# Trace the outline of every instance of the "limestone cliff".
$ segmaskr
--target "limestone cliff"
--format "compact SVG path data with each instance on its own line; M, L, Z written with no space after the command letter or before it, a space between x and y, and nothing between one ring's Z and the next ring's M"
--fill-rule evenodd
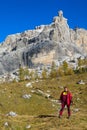
M41 65L49 65L54 61L58 64L64 60L68 60L75 59L81 56L82 57L87 57L87 30L78 28L74 29L70 29L67 22L67 19L63 17L63 12L59 10L58 15L59 16L55 16L52 23L48 25L43 25L35 27L35 29L33 30L28 30L21 33L19 33L7 36L7 37L0 47L0 75L5 73L14 71L14 70L19 68L20 65L25 66L29 66L27 67L33 68L37 67Z

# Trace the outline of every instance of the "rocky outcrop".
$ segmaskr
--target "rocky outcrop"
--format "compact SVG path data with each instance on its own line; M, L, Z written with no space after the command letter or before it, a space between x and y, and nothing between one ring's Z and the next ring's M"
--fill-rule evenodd
M80 47L81 47L81 49L85 52L83 53L87 52L87 30L83 29L76 28L75 30L70 30L71 41L75 43Z
M87 55L87 30L83 29L75 28L77 29L70 29L67 23L67 19L63 17L63 12L61 11L59 11L57 16L53 18L53 22L51 24L47 25L36 26L34 30L28 30L24 32L11 35L7 36L7 37L4 42L0 45L0 75L5 73L14 71L14 70L19 68L20 64L22 66L27 66L31 68L34 68L41 65L49 65L53 62L51 61L56 61L56 63L63 62L61 61L69 59L67 60L75 59L81 56L82 57L86 57Z

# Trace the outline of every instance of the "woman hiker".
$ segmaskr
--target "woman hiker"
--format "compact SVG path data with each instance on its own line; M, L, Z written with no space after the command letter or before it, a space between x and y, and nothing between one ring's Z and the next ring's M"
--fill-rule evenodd
M60 98L61 104L61 108L59 112L59 118L61 118L63 111L65 107L66 106L67 106L68 116L69 119L71 114L70 106L72 102L72 96L71 92L69 92L67 87L64 87L64 91L61 93Z

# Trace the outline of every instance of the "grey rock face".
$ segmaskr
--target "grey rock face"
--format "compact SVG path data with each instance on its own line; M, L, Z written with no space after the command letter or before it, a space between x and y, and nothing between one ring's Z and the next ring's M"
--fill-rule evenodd
M36 67L39 65L45 64L51 64L53 60L54 61L62 61L68 59L66 58L70 59L79 58L77 57L83 56L83 57L87 56L87 30L83 29L79 29L77 28L73 30L74 29L70 29L67 23L67 19L63 17L63 12L61 11L59 11L57 16L53 18L53 22L51 24L47 25L42 25L37 27L33 30L28 30L24 32L11 35L8 36L5 40L0 46L0 75L4 74L5 73L11 72L19 68L20 64L21 66Z

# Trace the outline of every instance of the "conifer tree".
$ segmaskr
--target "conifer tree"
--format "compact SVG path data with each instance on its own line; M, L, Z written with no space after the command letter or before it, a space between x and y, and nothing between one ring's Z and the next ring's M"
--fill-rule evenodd
M63 69L65 75L67 75L68 68L68 64L65 60L62 65L62 69Z
M34 78L35 80L39 79L38 72L36 70L34 73Z
M78 67L81 67L82 63L83 65L83 60L79 58L78 61Z
M73 75L74 73L74 72L72 68L68 68L67 73L67 75Z
M58 76L64 76L64 72L62 68L62 66L60 66L59 68L58 66L57 75Z
M47 78L47 71L45 67L42 72L42 78L45 79Z
M29 79L30 75L29 72L28 67L25 67L24 70L24 78L25 80Z
M50 78L54 78L57 77L57 73L56 66L55 62L52 62L50 74L49 73Z
M20 81L24 80L24 69L25 68L21 67L19 69L19 77Z

